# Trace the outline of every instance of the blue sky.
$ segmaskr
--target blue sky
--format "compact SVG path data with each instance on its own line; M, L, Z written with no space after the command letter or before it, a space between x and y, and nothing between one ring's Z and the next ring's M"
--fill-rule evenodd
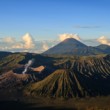
M29 33L37 40L46 39L57 39L58 34L69 33L78 33L81 38L86 39L94 39L99 37L103 35L108 37L109 39L110 37L110 0L0 0L0 38L3 37L10 36L18 38L28 32Z

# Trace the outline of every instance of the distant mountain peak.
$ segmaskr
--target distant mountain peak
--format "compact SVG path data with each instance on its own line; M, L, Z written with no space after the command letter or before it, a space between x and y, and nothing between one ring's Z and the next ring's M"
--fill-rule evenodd
M67 38L62 41L67 41L72 40L79 41L74 38Z
M78 42L82 43L80 41L74 38L68 38L62 41L63 42L68 42L73 41L71 42L75 41L73 42Z
M48 55L50 54L53 55L51 54L56 55L58 54L59 55L89 55L104 54L102 53L106 52L96 47L92 47L88 46L77 40L73 38L68 38L66 39L55 46L44 52L43 54L48 54Z

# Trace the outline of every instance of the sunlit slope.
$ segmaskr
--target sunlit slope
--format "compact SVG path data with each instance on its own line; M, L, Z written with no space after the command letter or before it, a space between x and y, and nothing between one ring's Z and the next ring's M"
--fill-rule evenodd
M37 96L56 97L63 97L67 98L74 97L81 97L92 96L109 95L110 93L110 56L108 55L104 57L80 57L80 58L76 60L66 61L60 64L58 64L61 69L59 69L54 72L43 80L36 83L31 84L25 88L24 93L24 94L28 95Z

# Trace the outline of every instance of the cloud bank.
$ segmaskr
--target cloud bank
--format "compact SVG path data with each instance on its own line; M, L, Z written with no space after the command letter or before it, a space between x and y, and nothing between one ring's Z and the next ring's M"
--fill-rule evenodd
M105 44L110 46L110 40L108 39L106 38L108 37L102 36L96 40L98 41L98 42L102 44Z
M34 39L33 38L29 33L24 34L26 35L21 36L19 40L12 37L8 37L0 38L0 51L5 51L20 52L30 52L37 53L41 53L49 49L52 45L57 44L56 42L53 41L55 40L51 41L46 40L48 41L37 41Z
M57 37L55 41L54 39L52 40L45 40L37 41L36 39L32 39L34 38L28 33L24 34L26 35L21 36L19 40L14 37L8 37L0 38L0 51L5 51L20 52L28 52L37 53L41 53L45 51L59 43L64 40L68 38L73 38L80 41L85 44L89 46L96 46L100 44L103 44L110 45L110 39L108 39L104 36L102 36L96 40L97 39L80 39L80 37L76 34L72 34L66 33L58 35L58 40Z
M8 43L14 43L15 41L16 40L12 37L6 37L2 39L3 42Z
M65 34L60 34L59 36L59 40L62 41L68 38L73 38L77 40L82 40L80 38L77 34L73 34L63 33Z
M12 37L5 37L0 39L0 50L4 50L5 51L10 50L8 51L13 50L17 50L26 51L27 49L27 51L31 49L34 49L35 47L35 43L33 37L28 33L27 32L24 36L23 35L19 41Z

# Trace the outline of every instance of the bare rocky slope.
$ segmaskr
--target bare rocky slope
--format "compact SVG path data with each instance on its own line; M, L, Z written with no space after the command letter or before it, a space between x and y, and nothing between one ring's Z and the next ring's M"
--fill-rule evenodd
M41 81L31 84L25 88L24 93L26 95L38 96L51 97L63 97L67 98L74 97L79 97L94 96L109 95L110 93L110 55L108 55L104 57L100 56L96 57L80 57L76 59L74 58L70 60L70 59L64 62L58 63L55 64L59 66L59 69L54 72L47 77Z
M1 95L6 92L8 91L14 95L14 91L18 91L22 92L22 89L25 95L33 96L52 97L62 97L66 98L79 97L94 96L98 96L109 95L110 93L110 55L81 56L65 55L43 55L28 53L16 53L8 55L0 60L0 89L0 93ZM30 65L24 75L23 72L26 67L28 62L32 60L33 59L35 60L34 61L32 65Z

